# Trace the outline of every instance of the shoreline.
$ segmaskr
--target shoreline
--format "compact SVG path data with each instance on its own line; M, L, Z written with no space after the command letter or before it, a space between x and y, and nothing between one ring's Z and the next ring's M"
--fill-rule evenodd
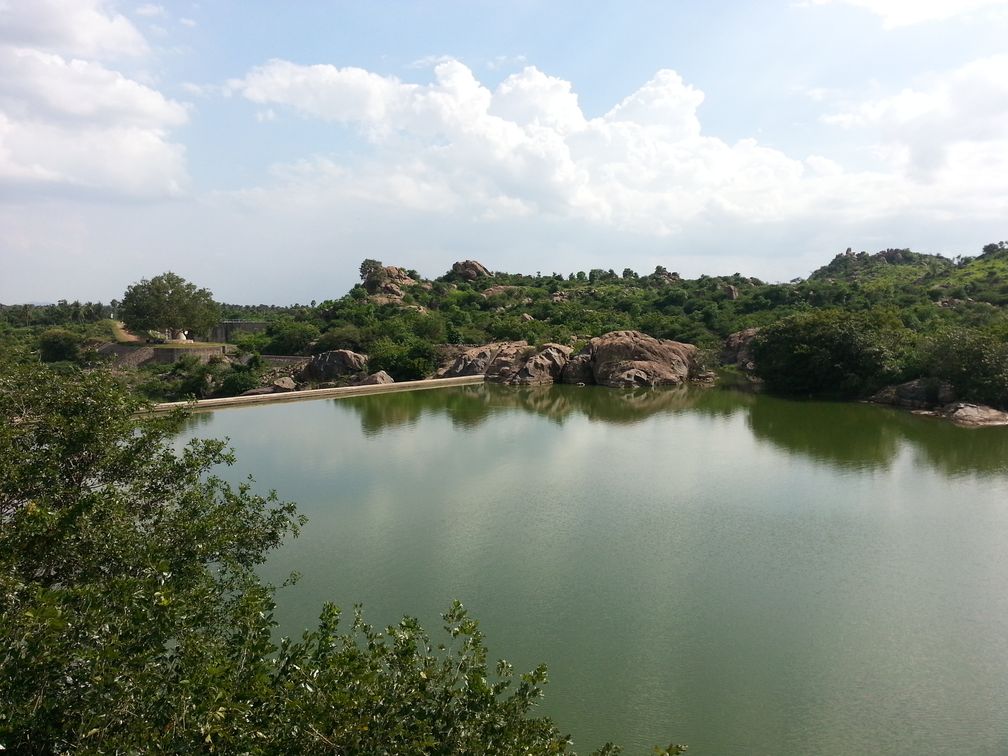
M432 389L481 384L487 379L483 375L435 379L429 379L383 384L300 390L248 396L225 397L188 401L169 402L156 404L150 411L151 414L167 413L180 408L196 412L271 403L288 402L327 398L336 398Z

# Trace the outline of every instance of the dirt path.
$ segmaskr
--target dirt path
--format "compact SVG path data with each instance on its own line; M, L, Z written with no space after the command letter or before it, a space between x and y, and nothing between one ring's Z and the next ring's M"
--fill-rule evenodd
M112 326L114 335L118 343L138 343L142 341L142 339L126 330L124 324L120 321L113 321Z

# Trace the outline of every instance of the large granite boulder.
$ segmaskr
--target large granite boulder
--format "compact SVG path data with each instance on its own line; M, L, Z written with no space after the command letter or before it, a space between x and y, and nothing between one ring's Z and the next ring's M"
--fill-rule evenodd
M725 340L720 357L723 365L736 365L744 370L749 371L755 370L755 363L753 359L752 348L755 339L759 332L759 328L749 328L729 335Z
M507 383L514 384L546 384L559 382L563 370L572 352L572 347L551 343L544 345L537 353L530 357L520 369L512 375L508 376Z
M976 426L1008 425L1008 412L1001 411L988 406L960 402L949 404L939 412L942 416L959 425Z
M273 389L278 392L288 392L296 390L297 387L295 382L291 376L284 376L275 380L271 383Z
M368 357L342 348L321 353L313 356L303 370L302 377L313 380L323 381L357 373L366 372Z
M530 348L526 341L514 341L512 342L497 342L469 349L457 356L451 364L437 373L438 377L453 377L482 375L497 376L503 368L508 368L512 374L518 371L524 363L524 357Z
M908 409L926 409L951 404L956 398L954 389L951 384L936 379L920 378L902 384L885 387L871 397L870 401L875 403L891 405Z
M394 383L394 379L386 372L382 370L370 375L362 381L359 385L381 385Z
M472 281L486 277L492 277L493 274L484 266L479 262L472 260L466 260L453 263L452 272L467 281Z
M696 370L697 346L657 338L635 331L616 331L591 339L584 351L591 356L594 379L597 384L615 388L680 384L688 380Z

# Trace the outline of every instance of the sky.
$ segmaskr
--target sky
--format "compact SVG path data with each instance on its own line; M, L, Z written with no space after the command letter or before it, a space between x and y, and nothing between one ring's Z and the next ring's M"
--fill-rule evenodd
M687 276L741 273L772 281L804 276L847 248L872 251L895 247L950 256L976 253L1008 233L1008 0L664 0L655 2L554 0L368 2L231 0L128 2L121 0L0 0L0 302L115 299L132 283L172 269L227 302L291 304L341 297L355 283L361 259L374 258L436 278L461 259L477 259L493 270L543 274L600 268L649 272L658 264Z

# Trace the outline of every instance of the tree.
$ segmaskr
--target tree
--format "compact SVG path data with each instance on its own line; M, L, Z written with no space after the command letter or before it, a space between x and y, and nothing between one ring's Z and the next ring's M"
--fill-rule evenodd
M141 332L150 330L179 332L189 330L199 333L206 333L219 319L218 305L214 302L210 290L198 287L170 271L148 280L144 279L128 288L119 307L119 317L130 330Z
M570 744L549 719L530 716L547 676L544 666L517 677L504 660L488 669L487 650L478 625L457 602L444 614L446 639L436 645L413 618L380 632L366 624L358 610L347 629L336 606L323 606L319 627L296 640L273 641L274 588L261 584L253 568L303 524L292 504L254 494L250 481L234 487L212 474L217 466L235 461L222 441L195 440L178 452L172 442L182 415L160 418L136 414L145 408L110 375L99 370L58 378L41 365L7 367L0 379L0 748L18 753L87 752L362 753L568 753Z
M367 258L361 262L359 271L361 280L364 281L384 269L382 262L374 259Z
M58 328L54 328L44 331L39 337L40 359L44 362L67 361L76 361L80 356L80 348L83 340L79 335L69 330Z

